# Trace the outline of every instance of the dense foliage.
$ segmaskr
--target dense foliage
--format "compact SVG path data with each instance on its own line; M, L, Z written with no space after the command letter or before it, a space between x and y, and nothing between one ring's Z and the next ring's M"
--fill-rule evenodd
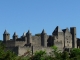
M2 42L1 40L0 42L0 60L16 60L16 54L13 52L8 50L7 52L5 49L5 47L3 43Z
M0 60L80 60L80 49L75 49L77 48L72 49L70 53L66 51L62 52L61 54L60 50L59 52L56 46L50 47L54 50L49 54L47 54L46 51L41 51L43 50L37 51L32 55L31 56L28 51L28 54L26 51L26 54L21 56L17 56L14 52L7 50L9 51L5 51L5 47L3 43L0 41ZM27 57L26 55L27 53Z

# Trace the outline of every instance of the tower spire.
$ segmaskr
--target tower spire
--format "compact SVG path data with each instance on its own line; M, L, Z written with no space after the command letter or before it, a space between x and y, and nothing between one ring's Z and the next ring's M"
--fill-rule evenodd
M24 31L23 36L26 36L26 32L25 33Z
M17 35L15 31L13 35L14 36L16 36Z
M30 33L30 31L29 29L27 33Z
M45 30L43 28L42 33L45 33Z
M7 30L5 28L4 34L8 34Z

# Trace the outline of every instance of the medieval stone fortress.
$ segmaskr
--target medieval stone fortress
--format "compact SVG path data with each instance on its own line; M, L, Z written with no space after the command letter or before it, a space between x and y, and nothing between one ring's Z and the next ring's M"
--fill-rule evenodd
M80 43L79 45L80 39L76 37L76 27L70 27L70 29L68 28L64 29L60 29L59 26L57 26L52 33L52 35L47 35L47 34L43 28L42 32L39 34L37 34L33 36L30 32L29 29L27 33L23 33L23 34L19 39L18 36L16 33L17 32L14 32L13 37L14 38L10 39L10 35L5 29L3 36L3 42L5 45L7 50L8 49L9 49L15 52L17 52L15 53L19 56L23 54L28 50L32 51L33 52L37 51L38 50L47 50L45 51L50 52L52 50L51 47L52 46L54 45L58 47L59 50L63 51L67 49L76 48L80 47Z

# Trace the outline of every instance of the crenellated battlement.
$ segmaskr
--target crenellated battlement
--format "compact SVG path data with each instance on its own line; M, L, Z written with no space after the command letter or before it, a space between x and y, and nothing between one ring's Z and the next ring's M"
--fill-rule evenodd
M80 44L79 43L77 44L76 29L76 27L70 27L70 32L68 28L64 29L60 29L60 28L61 27L57 26L52 33L52 35L48 35L43 28L42 32L37 34L33 35L32 34L29 29L27 33L23 33L23 35L19 38L17 34L16 33L15 31L12 37L14 38L10 39L10 34L5 30L3 34L3 42L5 43L6 47L12 47L10 46L14 47L18 46L21 47L32 47L33 45L33 50L35 50L35 51L41 48L42 49L47 48L47 49L52 46L55 45L56 46L61 50L63 50L67 48L67 49L70 48L77 48L78 45L80 48ZM24 48L20 48L22 49ZM79 42L79 39L78 40Z

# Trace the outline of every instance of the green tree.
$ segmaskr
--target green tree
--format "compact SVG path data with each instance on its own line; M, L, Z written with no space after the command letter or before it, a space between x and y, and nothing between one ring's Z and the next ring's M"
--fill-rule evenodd
M69 53L66 51L65 51L61 53L61 56L62 60L69 60Z
M17 55L13 52L8 50L6 52L5 46L2 42L1 40L0 43L0 60L15 60L16 56Z
M45 51L39 50L41 51L36 51L32 57L31 56L31 60L44 60L44 58L43 58L46 53Z
M80 58L80 47L79 49L75 48L71 50L70 54L70 58L73 60L79 60Z

